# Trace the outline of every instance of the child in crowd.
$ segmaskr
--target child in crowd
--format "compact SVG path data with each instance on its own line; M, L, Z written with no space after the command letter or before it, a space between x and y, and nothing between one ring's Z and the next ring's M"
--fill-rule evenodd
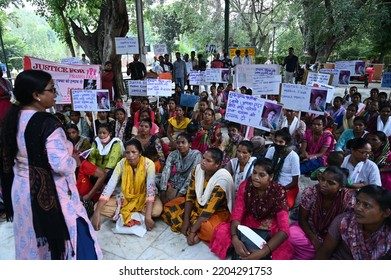
M157 149L153 146L149 146L144 150L143 155L147 158L148 158L154 162L155 166L155 174L160 174L162 171L162 164L160 163Z
M229 137L224 139L220 147L223 151L224 152L224 156L223 165L227 164L232 158L236 157L236 152L239 144L244 138L242 134L240 132L241 128L241 124L233 122L229 122L227 127L228 129L228 135Z
M123 156L124 148L121 140L116 137L112 137L113 133L112 127L107 124L101 124L98 130L98 135L92 145L92 150L87 159L81 163L77 180L77 186L80 196L83 201L91 200L96 201L99 197L100 193L104 186L104 183L108 182L114 169ZM90 177L96 178L91 180Z
M317 169L311 173L310 178L313 180L318 180L320 175L330 166L336 166L340 167L343 162L344 158L344 155L342 151L332 151L328 156L326 162L327 160L327 166L322 166Z

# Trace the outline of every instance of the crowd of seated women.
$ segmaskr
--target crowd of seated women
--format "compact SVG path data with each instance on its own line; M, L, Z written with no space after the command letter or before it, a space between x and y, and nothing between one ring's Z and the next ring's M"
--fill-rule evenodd
M83 118L79 112L65 113L65 123L69 138L80 160L77 172L77 185L81 199L89 209L92 223L96 230L100 229L102 215L121 221L123 227L142 226L148 231L153 230L156 218L162 218L174 231L186 236L189 246L203 241L221 259L391 259L391 155L389 138L391 134L391 106L382 92L372 88L369 98L361 102L361 94L353 86L344 97L335 97L323 115L306 114L284 109L277 130L259 136L257 132L249 139L245 139L246 126L224 120L228 89L212 86L210 94L202 92L195 108L182 107L174 94L173 98L160 98L156 105L151 105L147 97L134 97L129 107L118 99L110 112L99 112L96 118L87 113ZM253 248L248 247L241 231L243 225L263 235L265 242ZM314 185L304 188L298 200L300 176L311 176ZM290 218L290 211L298 211L297 219ZM222 127L227 127L228 135L222 133ZM265 147L265 139L270 145ZM144 218L138 219L140 212Z

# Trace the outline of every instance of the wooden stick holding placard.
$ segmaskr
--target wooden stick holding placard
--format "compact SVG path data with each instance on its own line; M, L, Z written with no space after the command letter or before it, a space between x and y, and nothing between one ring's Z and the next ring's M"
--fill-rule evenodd
M92 124L94 131L94 137L98 136L97 135L97 132L95 118L95 113L97 112L92 112ZM90 139L93 140L95 139Z
M245 134L245 139L243 140L249 140L249 138L250 126L247 126Z

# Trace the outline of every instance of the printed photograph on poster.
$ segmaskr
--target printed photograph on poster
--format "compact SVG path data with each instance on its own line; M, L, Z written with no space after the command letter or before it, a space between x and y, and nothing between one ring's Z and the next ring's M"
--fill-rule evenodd
M350 77L350 70L340 70L339 75L339 85L349 85Z
M231 71L228 70L222 70L221 73L221 79L223 83L228 83L230 78L229 72Z
M97 85L96 80L90 79L84 79L83 86L84 89L96 89L97 87Z
M355 74L360 75L364 75L365 73L365 61L356 61L355 64Z
M260 126L266 130L276 130L278 126L278 124L282 110L282 105L265 101L264 106L262 113L262 118L259 124L259 126Z
M110 109L110 105L109 92L107 91L97 91L97 102L99 111L106 111Z
M327 89L311 89L310 98L310 103L309 110L321 112L324 112L326 104L327 94Z

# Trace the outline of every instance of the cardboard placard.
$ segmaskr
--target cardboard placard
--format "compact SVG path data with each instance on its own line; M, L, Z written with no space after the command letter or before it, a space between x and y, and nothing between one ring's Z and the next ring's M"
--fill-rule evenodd
M136 37L116 37L115 40L116 54L138 54L139 52L138 38Z
M110 111L110 107L109 90L99 90L79 89L79 90L75 89L71 91L71 99L72 107L74 111L90 111L94 112L101 111Z
M225 115L225 119L234 122L268 131L277 129L278 123L282 110L282 105L272 102L268 100L252 96L242 94L230 91Z

